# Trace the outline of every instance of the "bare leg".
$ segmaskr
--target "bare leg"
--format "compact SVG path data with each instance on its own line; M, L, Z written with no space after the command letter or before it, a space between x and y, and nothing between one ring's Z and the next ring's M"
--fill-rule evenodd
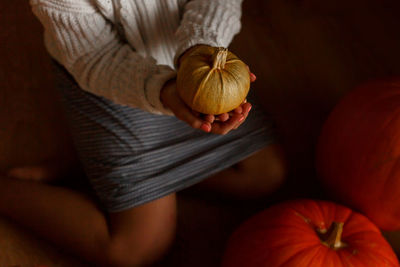
M213 191L237 198L249 199L262 197L276 191L285 180L287 170L286 163L283 151L280 145L276 144L272 144L234 166L223 171L205 180L198 185L199 188L205 189Z
M109 219L99 210L94 201L82 194L65 188L56 187L40 183L0 177L0 214L32 230L36 233L57 245L62 246L89 261L98 265L113 266L135 266L144 264L153 261L162 254L173 240L175 228L176 206L176 200L174 194L141 206L122 212L110 214Z

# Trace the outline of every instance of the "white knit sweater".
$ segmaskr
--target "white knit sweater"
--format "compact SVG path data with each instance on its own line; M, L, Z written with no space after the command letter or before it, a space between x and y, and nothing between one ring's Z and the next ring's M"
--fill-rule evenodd
M45 28L45 44L50 55L60 63L71 73L82 89L111 100L116 103L142 109L155 114L171 114L160 101L160 91L166 81L176 76L174 60L189 47L198 44L227 47L236 33L240 30L241 0L193 0L189 2L182 0L30 0L33 11Z

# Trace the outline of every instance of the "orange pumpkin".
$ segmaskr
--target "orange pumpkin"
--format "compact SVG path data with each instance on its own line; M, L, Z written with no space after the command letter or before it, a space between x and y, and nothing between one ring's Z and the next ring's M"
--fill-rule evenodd
M360 86L343 98L330 115L323 128L319 139L317 151L317 168L319 176L328 191L343 203L364 213L380 228L386 230L395 230L400 229L400 79L391 79L393 80L371 82Z
M223 259L222 267L345 267L355 266L360 267L368 266L373 267L396 267L400 266L396 256L381 234L378 228L363 215L355 212L346 207L331 202L308 200L296 200L278 204L263 211L249 219L234 232L229 241Z

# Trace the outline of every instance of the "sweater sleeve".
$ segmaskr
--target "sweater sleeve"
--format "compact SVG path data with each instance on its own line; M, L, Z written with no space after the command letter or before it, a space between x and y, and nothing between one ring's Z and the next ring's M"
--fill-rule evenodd
M162 65L157 65L155 59L148 57L144 57L135 52L128 44L121 39L114 25L102 15L92 0L30 0L32 10L44 26L45 32L45 43L50 55L65 67L73 76L81 88L96 95L104 97L116 103L142 109L155 114L173 114L170 110L164 107L160 99L160 91L166 81L174 77L176 73L172 68Z
M241 8L242 0L192 0L187 3L185 7L182 20L180 26L177 31L178 48L175 58L175 66L181 54L191 47L198 44L203 44L217 47L219 46L228 47L235 35L240 31L241 25Z

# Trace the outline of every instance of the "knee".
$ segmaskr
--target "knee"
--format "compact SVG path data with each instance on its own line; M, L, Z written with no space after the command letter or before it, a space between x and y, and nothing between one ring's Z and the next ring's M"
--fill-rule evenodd
M287 175L288 170L287 169L286 161L282 158L276 158L273 163L269 166L265 168L265 172L263 173L259 173L258 178L260 182L260 187L265 190L266 193L271 193L275 191L281 187L284 183L286 181Z
M270 146L259 152L243 162L241 167L249 179L247 180L248 192L249 197L257 198L262 197L274 192L282 186L286 180L288 169L286 160L282 148L278 145L270 145Z
M124 238L114 239L108 246L106 250L102 266L113 267L131 267L148 266L162 259L169 250L175 239L176 229L176 221L164 225L163 229L156 229L150 232L145 232L139 233L128 240Z
M113 267L133 267L148 266L162 259L162 258L169 250L174 240L175 231L171 231L167 237L159 238L155 236L153 237L147 237L147 240L143 240L143 237L138 237L138 241L134 244L122 242L113 242L108 248L105 254L105 258L102 263L102 266Z

